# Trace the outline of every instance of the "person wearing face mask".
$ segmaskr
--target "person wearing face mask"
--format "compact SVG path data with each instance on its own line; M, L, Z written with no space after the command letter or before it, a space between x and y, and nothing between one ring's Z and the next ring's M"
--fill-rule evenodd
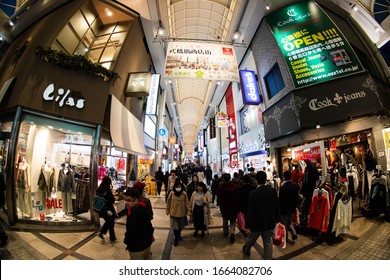
M190 205L189 200L187 194L184 190L184 185L178 179L174 185L172 191L169 195L167 201L166 210L166 214L170 216L171 223L170 221L171 228L174 232L174 246L178 246L179 240L182 240L181 233L182 229L188 224L187 215L190 215Z
M191 220L193 221L195 230L193 236L196 237L200 229L201 233L201 238L203 238L208 227L208 223L209 219L208 215L209 209L209 205L211 202L211 195L208 191L207 187L203 182L199 182L197 186L196 191L192 193L190 202L191 208Z

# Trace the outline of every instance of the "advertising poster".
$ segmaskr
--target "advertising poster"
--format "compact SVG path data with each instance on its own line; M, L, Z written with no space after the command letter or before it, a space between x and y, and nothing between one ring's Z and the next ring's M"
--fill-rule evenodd
M362 71L363 69L357 57L349 44L343 35L333 22L315 2L311 1L304 1L285 8L266 16L266 19L272 30L273 34L289 68L293 80L296 88L302 87L323 82Z
M167 49L167 53L164 74L164 78L176 78L187 79L191 78L195 79L218 80L223 80L239 82L239 76L238 69L234 47L230 45L215 44L194 42L169 42Z

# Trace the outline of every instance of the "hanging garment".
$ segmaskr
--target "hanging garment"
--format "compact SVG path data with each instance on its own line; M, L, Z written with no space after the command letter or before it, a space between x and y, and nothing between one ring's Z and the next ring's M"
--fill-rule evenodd
M98 169L98 179L101 180L106 176L107 169L103 166L99 166Z
M319 188L314 189L312 200L316 195L317 197L320 193L321 195L326 197L328 202L328 209L329 211L331 207L330 202L330 196L328 191L323 187Z
M341 199L340 199L337 205L334 222L333 223L332 232L335 232L336 237L340 234L348 232L350 229L350 225L352 222L352 198L350 197L345 197Z
M89 181L77 180L76 181L76 207L75 212L78 214L84 213L89 211Z
M316 195L318 196L313 197L312 203L310 209L309 215L309 219L307 225L307 227L312 228L319 230L323 232L326 232L328 224L329 211L327 198L325 196L321 195Z

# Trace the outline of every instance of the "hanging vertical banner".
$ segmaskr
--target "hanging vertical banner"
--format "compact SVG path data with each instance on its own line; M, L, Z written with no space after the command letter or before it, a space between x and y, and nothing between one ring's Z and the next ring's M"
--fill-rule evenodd
M239 81L238 69L234 47L230 45L228 45L194 42L169 42L168 44L164 74L164 78L187 78L215 80Z
M327 81L336 78L362 71L363 69L356 55L346 39L330 18L326 14L314 1L303 1L295 4L268 15L265 17L272 30L273 34L286 61L296 88Z
M209 121L210 127L210 139L212 139L216 138L216 131L215 118L213 117L214 118L210 118L210 123Z
M146 115L156 115L157 104L158 96L159 83L160 79L160 74L153 74L151 77L150 86L149 95L147 99L146 111Z
M232 85L231 82L226 92L226 103L228 119L228 124L229 146L230 168L234 168L238 167L238 152L237 137L236 124L235 113L233 95Z

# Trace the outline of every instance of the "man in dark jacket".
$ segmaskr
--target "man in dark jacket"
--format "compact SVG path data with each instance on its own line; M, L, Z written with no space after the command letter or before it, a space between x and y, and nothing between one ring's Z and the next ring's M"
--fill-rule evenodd
M296 240L297 236L292 220L294 216L298 203L299 189L298 185L291 181L292 172L288 170L283 173L284 181L279 192L279 199L280 217L281 223L285 226L287 238L288 241L288 231L290 231L292 235L292 240Z
M218 202L220 203L220 209L223 220L223 232L226 237L229 233L229 228L228 224L230 221L230 241L232 244L235 240L235 235L234 235L237 216L240 209L240 204L241 202L239 186L231 181L230 182L231 176L228 172L223 175L223 181L219 185L217 191Z
M158 169L155 173L155 178L157 187L157 191L158 197L160 197L162 186L164 179L164 173L162 171L162 167L158 167Z
M249 193L248 208L247 215L245 221L245 226L249 234L243 247L243 253L249 256L251 248L261 234L263 240L264 254L263 258L266 260L272 260L272 234L277 222L279 222L279 213L277 197L277 193L275 189L265 185L267 178L265 171L258 171L256 175L256 180L259 185L257 189Z
M130 259L135 260L145 260L150 259L151 253L151 244L153 243L154 239L153 235L154 231L149 215L146 203L142 201L139 201L139 194L135 189L131 189L125 192L125 198L127 211L126 230L125 234L124 243L127 245L125 249L129 251Z
M205 175L207 183L207 186L210 186L212 178L212 173L213 173L209 165L208 165L205 171Z

